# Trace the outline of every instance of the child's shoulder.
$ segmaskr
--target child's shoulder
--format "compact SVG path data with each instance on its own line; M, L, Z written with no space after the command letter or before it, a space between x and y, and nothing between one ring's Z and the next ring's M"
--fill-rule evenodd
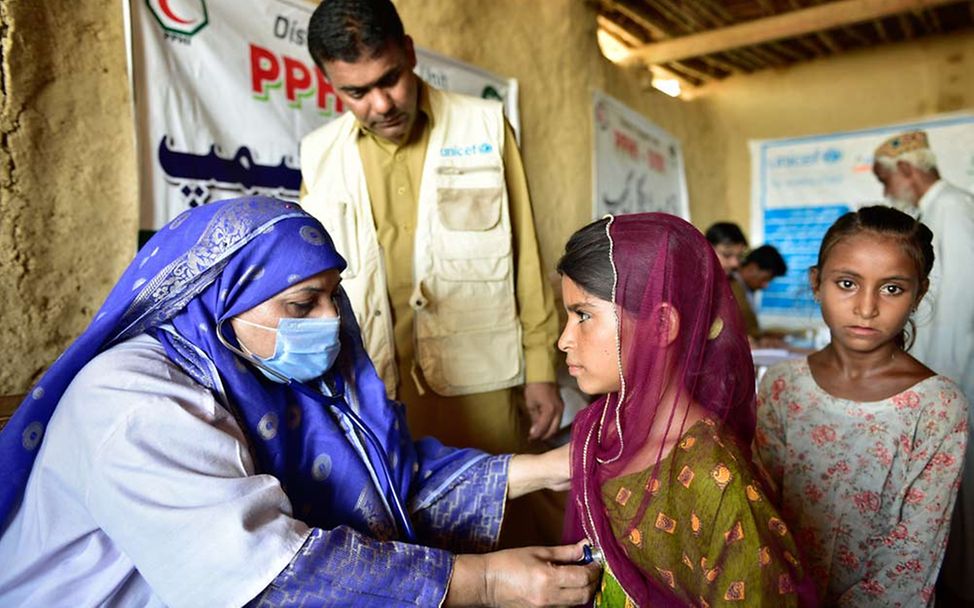
M807 359L803 358L784 361L771 366L762 377L759 389L760 395L766 395L772 393L779 393L789 389L804 385L811 379L811 375Z
M960 386L952 379L944 375L936 374L918 382L914 385L893 398L894 400L908 394L916 394L923 400L933 404L952 405L960 409L967 410L969 404Z
M676 448L673 469L677 481L693 494L693 511L704 521L723 518L738 519L753 511L757 502L767 501L762 484L757 480L749 459L745 456L734 435L721 425L708 421L702 421L684 436L680 445Z
M800 357L779 362L768 368L768 375L777 375L782 376L786 375L795 376L803 376L809 374L808 357Z

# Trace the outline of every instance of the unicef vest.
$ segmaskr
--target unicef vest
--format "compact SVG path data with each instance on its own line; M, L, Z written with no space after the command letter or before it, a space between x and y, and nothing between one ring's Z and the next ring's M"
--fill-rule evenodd
M433 120L419 191L413 265L413 290L410 303L414 313L415 359L428 385L438 394L449 396L484 392L523 384L523 349L514 291L514 266L511 226L502 157L505 129L500 103L440 91L427 87ZM357 129L354 117L350 112L303 138L300 155L302 175L308 193L302 200L303 207L323 223L348 263L342 282L360 324L365 345L392 399L398 382L392 320L382 253L378 241L364 172L356 144Z

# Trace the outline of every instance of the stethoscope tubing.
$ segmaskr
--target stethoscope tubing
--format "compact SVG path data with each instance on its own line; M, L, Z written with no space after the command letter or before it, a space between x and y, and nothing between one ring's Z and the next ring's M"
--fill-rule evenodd
M415 543L417 539L416 534L391 475L386 453L375 434L368 426L352 409L345 400L344 381L340 373L334 373L337 387L336 395L327 395L310 387L304 383L288 377L271 368L255 357L230 344L222 334L222 320L216 326L216 337L227 349L280 379L293 389L327 407L335 407L350 420L353 426L360 431L378 455L379 468L388 487L388 492L384 492L380 485L375 489L390 502L393 509L393 518L397 520L400 531L408 542ZM367 450L363 450L364 454L363 461L373 479L378 478L374 464Z
M327 396L296 380L290 379L288 383L295 390L327 406L333 406L338 409L367 440L378 455L379 467L389 490L387 499L390 499L400 528L407 541L415 543L417 536L404 507L391 474L386 454L374 432L367 425L352 409L345 400L344 393L344 382L340 380L340 375L336 375L339 386L335 395ZM377 477L374 464L366 451L364 461L371 474ZM380 494L384 494L381 487L376 487Z

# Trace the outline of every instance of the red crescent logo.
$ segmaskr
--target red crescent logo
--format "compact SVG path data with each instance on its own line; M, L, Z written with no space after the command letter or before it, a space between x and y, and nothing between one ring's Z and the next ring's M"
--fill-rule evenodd
M173 12L169 5L169 0L158 0L160 8L165 14L169 18L178 23L183 24L189 24L193 22L193 20L186 20L181 18Z

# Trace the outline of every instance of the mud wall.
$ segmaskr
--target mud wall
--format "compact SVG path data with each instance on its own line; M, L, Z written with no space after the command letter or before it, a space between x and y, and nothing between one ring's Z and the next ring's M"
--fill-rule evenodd
M0 344L0 394L22 393L43 369L83 330L136 247L135 169L132 121L126 73L121 6L118 0L89 0L79 3L2 0L0 4L2 62L0 116Z

